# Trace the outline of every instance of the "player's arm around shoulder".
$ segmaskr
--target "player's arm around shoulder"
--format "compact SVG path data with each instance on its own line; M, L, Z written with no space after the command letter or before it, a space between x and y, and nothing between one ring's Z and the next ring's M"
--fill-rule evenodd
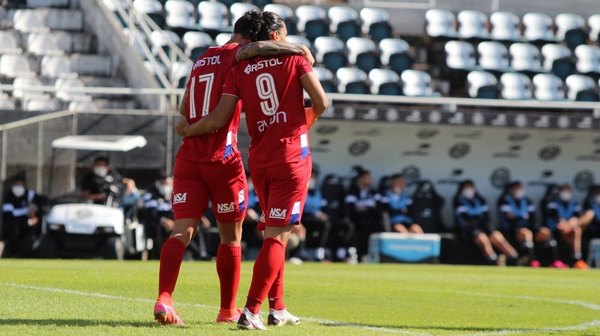
M314 57L308 48L303 45L299 45L283 41L258 41L256 42L252 42L244 45L239 48L236 55L238 61L249 59L259 56L268 56L291 55L303 55L311 65L314 64Z
M224 126L231 115L234 111L238 101L238 97L231 95L223 94L216 108L210 113L198 121L192 124L188 124L186 120L181 118L180 119L176 127L176 132L183 137L188 137L206 134L214 131Z

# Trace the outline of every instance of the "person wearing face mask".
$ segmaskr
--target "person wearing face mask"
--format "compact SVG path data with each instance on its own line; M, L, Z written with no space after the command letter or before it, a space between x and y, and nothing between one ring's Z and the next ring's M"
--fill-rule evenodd
M523 184L518 181L507 184L506 193L502 196L498 203L498 208L500 228L504 235L509 239L518 245L520 255L524 258L527 257L530 267L538 267L541 265L535 254L534 241L543 245L544 249L552 256L552 266L556 268L562 268L566 266L558 259L558 253L556 241L552 239L550 232L545 228L540 228L536 216L536 208L533 202L526 196Z
M144 224L147 237L153 239L153 247L149 255L154 258L158 258L161 246L169 236L174 226L171 203L173 184L172 178L165 173L161 173L151 188L141 196L143 210L140 213L140 218Z
M302 222L306 229L308 239L316 238L316 247L315 256L318 261L322 261L325 260L325 248L328 241L329 235L331 228L331 223L327 214L323 211L323 207L326 206L327 202L322 196L318 181L318 171L314 167L308 186L308 193L303 212Z
M587 265L582 259L581 245L582 233L579 216L580 218L582 210L581 204L574 199L571 186L565 183L559 187L559 195L548 203L545 210L547 219L544 226L552 232L554 239L562 239L569 244L572 250L572 263L574 268L583 269L588 269Z
M87 201L96 204L107 204L110 198L109 196L114 195L114 187L115 179L111 171L108 158L104 156L98 156L93 160L92 172L89 173L82 178L81 188L83 196Z
M349 216L355 227L355 235L356 247L359 261L366 255L368 248L369 238L372 233L384 232L382 214L378 206L380 198L373 187L373 181L370 171L359 168L356 176L345 199L345 202L348 208Z
M510 264L515 264L519 254L516 251L505 238L501 232L492 227L489 217L489 208L485 199L477 192L473 181L467 180L460 184L456 195L453 202L457 234L462 241L474 243L482 252L487 261L491 265L495 265L499 264L499 258L496 252L497 249L508 258Z
M400 174L396 174L391 177L391 185L389 189L385 191L381 201L383 208L388 214L392 231L402 233L414 233L418 234L423 233L421 226L413 221L411 214L413 201L406 191L406 183L403 176Z
M41 233L41 225L42 211L44 204L44 197L37 194L34 190L30 190L26 188L25 178L21 177L17 177L12 180L10 189L5 194L3 200L3 224L2 229L3 239L5 246L2 257L31 257L33 252L33 243Z

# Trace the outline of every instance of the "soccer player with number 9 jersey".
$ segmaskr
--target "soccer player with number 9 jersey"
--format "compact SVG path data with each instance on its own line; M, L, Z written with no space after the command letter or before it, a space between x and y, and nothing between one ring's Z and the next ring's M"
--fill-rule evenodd
M221 100L215 111L211 112L208 117L192 125L178 125L178 132L186 136L210 132L223 126L235 109L240 99L246 112L246 120L251 140L249 155L249 166L263 215L261 221L264 228L264 241L255 263L252 281L245 308L237 325L245 329L266 329L259 317L260 306L265 299L269 298L270 309L268 325L298 324L299 320L288 313L283 302L283 282L285 259L285 250L291 227L300 223L312 167L308 136L309 129L316 117L324 112L328 103L324 92L310 65L302 56L279 56L275 57L259 57L241 62L231 70L225 83ZM287 33L283 19L273 13L263 12L266 34L271 40L284 40ZM305 109L303 88L312 99L312 108Z
M185 138L177 155L174 172L174 187L172 200L175 223L173 232L161 249L159 277L159 296L154 308L155 319L164 324L182 324L174 309L172 296L185 249L198 228L198 223L210 200L218 225L221 241L217 253L217 272L220 280L221 306L216 322L236 322L240 315L235 303L240 278L242 221L245 215L247 195L246 181L242 161L236 145L239 117L240 103L234 107L238 112L227 119L224 126L210 134ZM232 39L224 46L210 48L194 62L180 111L183 117L191 123L206 117L219 101L227 72L238 63L238 59L244 59L258 55L304 54L303 48L287 43L261 42L239 46L241 42L257 41L264 24L261 11L249 11L236 22Z

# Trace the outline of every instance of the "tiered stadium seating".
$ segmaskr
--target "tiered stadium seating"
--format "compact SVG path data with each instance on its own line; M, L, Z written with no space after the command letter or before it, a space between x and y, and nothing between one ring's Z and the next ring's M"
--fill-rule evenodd
M94 95L95 99L85 94L70 92L68 88L91 86L124 86L124 80L113 77L112 65L110 56L96 54L96 41L94 36L84 30L84 18L81 10L68 8L70 1L58 0L48 0L46 1L34 1L18 4L18 8L8 6L3 8L4 27L10 29L0 31L0 81L4 84L14 84L15 91L0 93L0 108L16 108L26 111L51 111L68 108L74 103L85 102L88 107L105 104L100 95ZM44 86L55 87L56 93L46 93L29 89ZM130 100L115 103L132 104ZM111 105L116 106L113 98Z
M464 92L470 97L483 97L492 98L496 96L495 91L501 93L499 97L509 99L572 100L597 100L598 88L594 82L600 77L600 49L596 43L600 29L600 15L591 15L587 21L577 15L565 13L557 15L554 20L544 13L527 13L520 19L515 14L508 12L494 12L488 17L481 12L466 10L457 14L444 10L432 9L426 12L426 33L432 40L429 51L435 54L441 44L445 55L442 59L443 64L428 64L433 67L441 66L443 76L439 80L450 80L451 92ZM565 79L574 74L578 75L576 82L581 83L579 75L587 76L584 94L578 99ZM461 77L460 72L472 72ZM495 77L496 81L492 80L490 75ZM482 86L483 92L479 92Z

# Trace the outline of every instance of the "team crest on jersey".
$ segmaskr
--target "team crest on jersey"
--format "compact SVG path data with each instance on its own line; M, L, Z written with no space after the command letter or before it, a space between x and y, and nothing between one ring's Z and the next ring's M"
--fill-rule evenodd
M295 202L293 206L292 211L290 218L289 224L296 224L300 222L300 208L301 202L297 201L299 202Z
M174 195L173 199L172 204L176 204L185 203L187 202L187 193L178 193Z
M269 218L274 219L276 219L285 220L287 213L287 209L273 208L270 209Z

